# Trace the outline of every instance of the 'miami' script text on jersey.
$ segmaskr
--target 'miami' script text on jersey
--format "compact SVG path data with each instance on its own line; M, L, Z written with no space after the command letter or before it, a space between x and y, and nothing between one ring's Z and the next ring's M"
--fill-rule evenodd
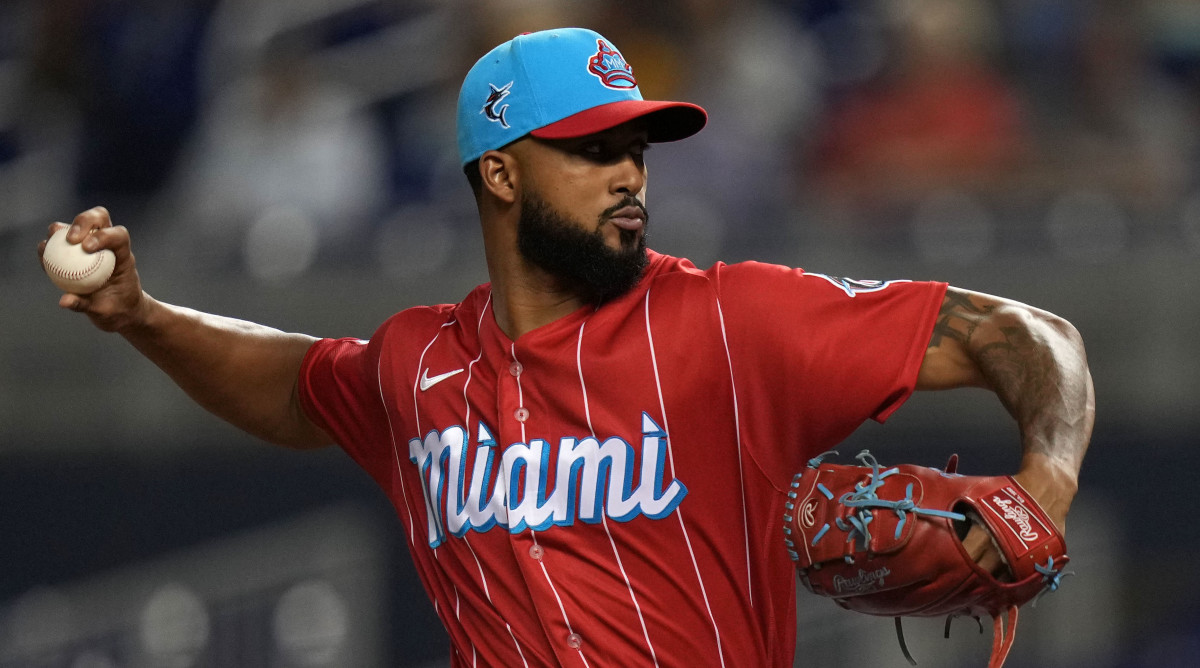
M601 441L594 437L563 437L558 441L555 468L551 472L550 441L535 438L531 443L512 443L501 451L498 474L493 476L495 457L500 451L490 429L479 421L474 462L469 475L466 466L469 444L464 427L456 425L442 431L433 430L423 438L409 441L410 460L419 468L426 504L430 548L440 546L447 530L459 538L469 530L486 531L497 525L515 533L527 529L544 530L551 526L570 526L577 520L594 524L606 517L623 523L641 515L654 519L664 518L682 501L688 490L676 479L664 486L663 473L666 456L666 435L648 414L643 413L641 447L637 449L620 437L612 436Z

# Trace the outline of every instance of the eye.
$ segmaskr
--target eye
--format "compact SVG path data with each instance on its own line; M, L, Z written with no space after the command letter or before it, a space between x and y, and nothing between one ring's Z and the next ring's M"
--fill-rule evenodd
M611 161L615 159L620 151L610 142L603 140L586 141L578 147L578 153L584 158L590 161L603 164Z
M610 140L602 139L595 139L576 144L575 151L580 155L593 161L606 162L618 159L626 155L641 159L644 154L650 147L646 140L636 140L629 143L615 143Z

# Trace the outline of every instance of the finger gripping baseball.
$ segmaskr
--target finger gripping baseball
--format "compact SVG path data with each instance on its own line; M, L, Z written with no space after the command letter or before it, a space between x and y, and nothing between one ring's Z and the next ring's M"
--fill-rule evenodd
M884 468L867 450L857 454L858 466L824 462L831 452L815 458L793 479L784 517L785 544L805 587L849 610L875 615L896 617L973 616L991 615L996 622L990 667L1002 666L1014 639L1018 607L1059 586L1067 559L1063 537L1046 513L1011 476L966 476L955 473L956 458L945 470L907 464ZM988 532L1008 572L1000 579L978 566L962 544L962 538L973 523ZM901 649L912 663L901 637Z

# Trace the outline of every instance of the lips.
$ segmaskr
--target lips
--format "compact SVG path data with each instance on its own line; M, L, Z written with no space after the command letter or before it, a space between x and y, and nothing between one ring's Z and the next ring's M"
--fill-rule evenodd
M634 206L626 206L613 213L608 219L612 224L620 229L634 231L641 230L645 224L646 216L641 208Z

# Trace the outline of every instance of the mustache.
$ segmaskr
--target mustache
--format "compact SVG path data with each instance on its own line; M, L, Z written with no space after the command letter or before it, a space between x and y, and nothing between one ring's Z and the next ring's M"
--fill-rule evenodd
M638 208L641 212L646 223L649 224L649 217L648 212L644 204L637 198L631 195L626 195L621 201L605 210L600 214L600 221L602 222L612 217L617 211L630 206Z

